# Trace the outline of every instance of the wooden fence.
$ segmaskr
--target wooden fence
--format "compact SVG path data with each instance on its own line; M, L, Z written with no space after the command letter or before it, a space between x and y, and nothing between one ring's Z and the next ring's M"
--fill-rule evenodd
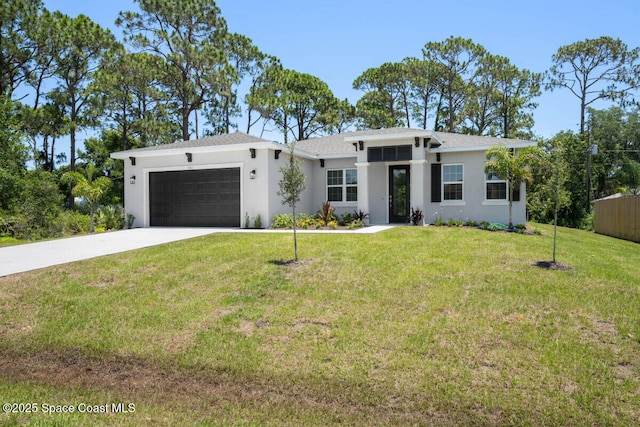
M598 233L640 243L640 194L633 196L625 196L616 198L604 199L595 201L595 231Z

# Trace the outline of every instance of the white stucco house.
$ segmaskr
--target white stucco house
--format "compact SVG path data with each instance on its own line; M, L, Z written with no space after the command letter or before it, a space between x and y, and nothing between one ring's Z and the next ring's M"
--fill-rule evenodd
M516 150L536 144L531 141L474 136L407 128L391 128L377 130L352 132L300 141L295 144L294 155L302 159L308 188L302 196L298 212L316 213L323 201L329 200L339 214L361 210L369 214L369 224L407 223L412 208L424 211L426 223L432 223L438 218L508 223L508 184L495 176L484 172L486 150L499 143ZM135 216L134 227L164 226L210 226L243 227L245 214L253 218L260 214L264 225L270 224L274 215L289 212L289 208L281 204L278 182L281 178L280 168L286 164L290 152L284 145L239 132L237 133L113 153L111 157L125 161L125 211ZM524 184L519 190L513 204L513 224L526 223L526 190Z

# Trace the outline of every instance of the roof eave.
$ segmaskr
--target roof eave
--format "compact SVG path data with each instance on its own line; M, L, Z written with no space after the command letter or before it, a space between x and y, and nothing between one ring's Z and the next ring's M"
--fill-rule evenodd
M109 157L116 159L127 159L130 157L142 158L151 157L178 155L186 153L207 153L226 152L250 149L250 148L261 149L272 149L274 150L286 148L284 145L274 142L249 142L245 143L237 144L218 145L194 147L187 147L147 150L130 150L112 153Z
M523 148L531 146L537 146L537 143L532 141L523 141L521 142L512 142L501 144L479 145L475 146L457 147L450 147L442 146L428 150L431 153L460 152L481 151L486 151L492 147L496 145L502 145L508 148Z

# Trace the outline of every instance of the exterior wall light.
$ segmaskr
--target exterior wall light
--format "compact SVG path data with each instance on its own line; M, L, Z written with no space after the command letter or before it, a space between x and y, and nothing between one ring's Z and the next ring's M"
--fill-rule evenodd
M256 158L256 150L257 149L253 148L248 149L250 150L251 157L252 159Z
M130 184L135 184L136 180L136 176L134 175L133 174L130 178Z
M187 159L188 162L192 162L192 153L187 152L186 154L185 152Z
M250 171L250 175L249 176L251 180L252 178L252 180L256 178L256 171L255 169Z

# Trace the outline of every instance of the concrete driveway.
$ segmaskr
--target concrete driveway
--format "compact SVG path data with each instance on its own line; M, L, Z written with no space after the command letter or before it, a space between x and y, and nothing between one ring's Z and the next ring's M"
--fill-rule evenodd
M42 268L141 248L202 236L218 232L228 232L232 229L216 228L166 228L141 228L104 233L5 247L0 249L0 277Z
M153 227L118 231L19 245L0 248L0 277L91 258L138 249L215 233L231 232L254 233L291 233L291 230L247 230L236 228L187 228ZM333 231L319 230L297 230L300 233L372 234L393 228L393 225L376 225L353 230L337 230Z

